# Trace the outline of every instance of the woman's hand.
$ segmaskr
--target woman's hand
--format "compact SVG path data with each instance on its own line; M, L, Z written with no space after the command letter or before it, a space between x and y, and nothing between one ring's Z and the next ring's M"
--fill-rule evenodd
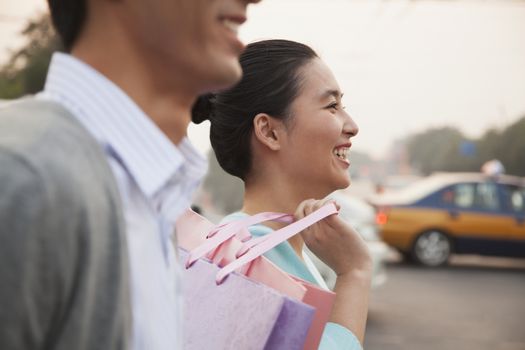
M338 277L334 288L336 295L330 321L350 329L363 345L368 311L368 300L372 271L372 260L368 249L364 241L356 231L336 214L334 214L309 227L301 233L304 241L310 250L335 271ZM295 218L300 219L316 210L331 200L306 200L299 205L295 213Z
M304 242L310 250L331 268L340 277L357 272L361 272L370 273L372 269L372 261L368 248L360 235L347 223L336 214L334 214L313 225L301 232ZM296 220L300 219L310 214L324 205L330 202L334 202L339 210L339 206L332 200L317 200L309 199L300 203L294 215Z

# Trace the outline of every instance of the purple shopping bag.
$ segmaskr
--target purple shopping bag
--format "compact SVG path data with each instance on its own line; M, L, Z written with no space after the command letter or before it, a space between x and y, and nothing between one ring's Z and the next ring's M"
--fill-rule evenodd
M314 316L315 308L288 297L261 283L252 280L234 271L220 284L215 283L219 268L209 260L201 258L188 268L183 270L182 278L184 301L184 350L220 349L269 349L297 350L302 349ZM179 257L182 264L188 259L188 252L179 247Z

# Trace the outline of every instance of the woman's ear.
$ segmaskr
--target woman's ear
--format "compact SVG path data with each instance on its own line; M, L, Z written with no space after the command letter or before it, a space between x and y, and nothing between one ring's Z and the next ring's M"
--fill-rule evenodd
M268 115L264 113L260 113L255 116L253 122L254 130L254 134L257 140L270 149L275 151L281 149L281 137L280 133L282 129L282 122L279 120Z

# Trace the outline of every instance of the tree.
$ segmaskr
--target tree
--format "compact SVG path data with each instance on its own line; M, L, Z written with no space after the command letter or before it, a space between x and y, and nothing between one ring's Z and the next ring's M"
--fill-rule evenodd
M22 33L26 40L26 44L21 48L13 53L8 61L0 70L0 98L9 99L20 97L27 94L32 94L42 90L44 83L51 56L53 52L62 49L59 38L54 31L48 14L43 14L27 24Z
M524 117L507 127L501 134L499 143L496 149L496 156L504 165L507 173L518 175L525 176L525 117Z
M409 158L413 166L424 174L429 174L436 171L464 171L471 170L475 162L475 158L471 155L461 153L462 143L470 141L462 135L460 131L454 128L447 127L435 128L410 136L407 143L407 149L409 154Z
M488 160L497 159L502 162L508 174L525 176L525 116L502 130L490 129L480 138L476 140L470 140L466 138L456 129L449 127L431 129L408 137L407 147L412 165L426 175L436 171L480 171L482 165ZM462 152L462 146L469 142L472 146L472 153Z

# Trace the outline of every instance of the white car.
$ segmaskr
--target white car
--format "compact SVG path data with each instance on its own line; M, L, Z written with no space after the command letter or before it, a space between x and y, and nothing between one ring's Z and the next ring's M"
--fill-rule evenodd
M338 191L329 196L337 202L341 207L339 215L353 227L363 238L366 242L372 256L373 262L372 288L375 288L385 283L387 279L385 265L385 260L389 251L388 246L380 239L376 222L376 213L374 208L363 200L356 197L347 195L344 192ZM332 290L335 284L336 275L332 270L312 253L308 251L309 255L328 285Z

